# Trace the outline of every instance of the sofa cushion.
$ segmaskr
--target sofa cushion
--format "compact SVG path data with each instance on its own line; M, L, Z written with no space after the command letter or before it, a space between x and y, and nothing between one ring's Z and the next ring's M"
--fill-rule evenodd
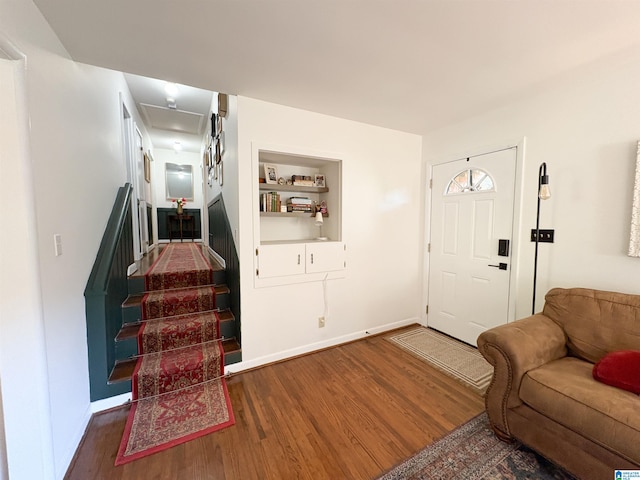
M595 381L592 376L593 364L574 357L566 357L548 363L527 373L524 377L520 389L520 396L523 402L540 413L592 441L637 464L640 464L640 397L630 392L618 389Z
M598 362L607 352L622 350L640 350L640 295L634 295L579 288L565 289L556 288L549 291L545 298L544 314L563 328L567 336L567 346L573 355L593 363Z
M638 394L640 394L640 351L628 351L622 351L612 352L606 355L594 366L592 372L594 379L606 384Z

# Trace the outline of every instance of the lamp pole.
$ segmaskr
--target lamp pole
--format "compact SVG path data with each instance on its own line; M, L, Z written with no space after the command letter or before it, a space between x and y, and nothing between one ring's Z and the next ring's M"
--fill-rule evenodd
M541 200L546 200L550 198L549 181L549 177L547 174L547 167L544 161L539 168L537 197L537 208L535 238L534 270L533 285L532 315L535 314L536 304L536 293L537 275L538 253L540 229L539 225L540 219L540 210Z

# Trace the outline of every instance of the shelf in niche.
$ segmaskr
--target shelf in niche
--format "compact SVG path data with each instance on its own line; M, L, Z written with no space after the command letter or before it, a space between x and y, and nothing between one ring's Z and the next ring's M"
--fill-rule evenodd
M330 189L327 187L309 187L303 186L285 185L275 184L259 183L259 190L270 191L300 192L303 193L327 193Z
M307 212L265 212L261 211L260 214L261 217L305 217L313 218L315 215L315 213ZM328 213L324 214L323 213L323 217L329 217Z

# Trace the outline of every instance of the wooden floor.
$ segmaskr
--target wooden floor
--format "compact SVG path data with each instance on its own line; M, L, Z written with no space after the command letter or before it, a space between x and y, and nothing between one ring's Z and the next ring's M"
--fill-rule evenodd
M239 480L338 479L372 479L481 412L485 406L479 395L378 335L359 341L236 375L227 381L236 422L234 426L119 467L113 467L128 411L128 406L93 416L66 479L137 479Z

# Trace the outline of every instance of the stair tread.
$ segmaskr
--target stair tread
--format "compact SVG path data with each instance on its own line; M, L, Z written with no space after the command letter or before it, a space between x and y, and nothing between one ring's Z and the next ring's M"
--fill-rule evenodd
M110 384L131 380L138 359L129 359L121 361L117 361L109 377L108 382Z
M130 323L122 326L115 338L116 342L124 340L130 338L136 338L141 326L141 323Z
M221 322L235 321L235 317L233 314L230 309L225 309L218 312L218 316Z
M145 294L150 292L144 292L146 293L134 294L130 294L125 300L122 305L124 307L133 307L141 305L143 299ZM223 295L231 292L229 288L226 284L219 284L217 285L204 285L190 288L198 288L210 286L213 287L216 295ZM178 290L187 290L185 289L175 289Z
M137 337L140 328L143 322L134 322L132 323L127 323L122 326L115 339L117 341L122 341L128 339ZM221 322L231 322L235 320L233 313L228 309L226 309L218 312L218 316ZM184 316L191 316L199 314L197 313L193 314L188 314ZM210 313L208 312L198 312L203 314ZM150 321L160 320L159 319L155 319ZM174 317L168 317L171 318L176 318Z
M231 353L234 352L242 350L236 338L231 338L229 339L225 339L222 343L223 349L225 354Z
M131 381L135 367L137 362L137 358L132 358L116 362L116 363L109 377L108 382L110 384L126 381ZM225 355L241 351L241 347L235 338L230 338L222 341L223 350Z

